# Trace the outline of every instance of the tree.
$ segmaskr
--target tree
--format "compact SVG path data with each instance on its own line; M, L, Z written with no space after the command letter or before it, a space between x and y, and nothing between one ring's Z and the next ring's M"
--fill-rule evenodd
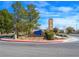
M11 14L5 9L3 10L1 10L0 13L1 17L0 15L0 29L1 33L8 33L12 32L13 25L12 20L13 22L12 18L12 14Z
M25 26L23 26L23 21L22 23L21 21L27 18L24 16L28 15L26 13L28 12L25 12L25 10L22 6L20 2L17 1L16 3L12 5L12 6L14 10L13 16L14 14L13 19L14 17L14 31L18 38L19 31L20 33L22 30L22 25L24 28Z
M39 18L39 13L35 10L35 6L32 4L31 4L27 6L27 10L24 9L20 2L16 2L16 3L12 5L12 6L14 10L14 23L17 24L13 27L15 27L15 31L18 36L18 32L21 32L22 31L27 33L28 35L31 34L32 30L32 29L36 28L39 24L37 22Z
M60 31L59 30L58 28L54 28L53 30L56 34Z
M0 29L1 35L4 31L4 18L2 14L1 15L1 10L0 12Z
M66 30L67 33L70 34L68 33L73 33L74 32L74 28L72 27L67 27Z
M64 30L59 30L59 33L64 33Z
M39 22L37 22L39 18L39 13L36 9L35 11L35 5L31 4L27 6L28 18L28 26L27 24L28 28L28 34L32 34L31 33L33 29L38 27L40 24L37 23Z

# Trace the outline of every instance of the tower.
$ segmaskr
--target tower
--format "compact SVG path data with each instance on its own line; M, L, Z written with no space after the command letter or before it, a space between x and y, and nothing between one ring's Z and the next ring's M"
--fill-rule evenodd
M49 19L48 22L48 30L53 30L53 19Z

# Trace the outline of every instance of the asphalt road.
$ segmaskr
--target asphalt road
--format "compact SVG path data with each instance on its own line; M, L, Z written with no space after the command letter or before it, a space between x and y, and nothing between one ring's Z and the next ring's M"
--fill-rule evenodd
M69 34L70 36L79 37L79 34Z
M20 43L16 42L6 42L0 41L0 57L79 57L79 42L67 43L22 43L18 42Z

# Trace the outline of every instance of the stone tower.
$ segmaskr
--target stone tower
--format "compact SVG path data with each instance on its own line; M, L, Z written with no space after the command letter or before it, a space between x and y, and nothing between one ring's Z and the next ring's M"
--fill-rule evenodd
M48 30L53 30L53 19L49 19L48 22Z

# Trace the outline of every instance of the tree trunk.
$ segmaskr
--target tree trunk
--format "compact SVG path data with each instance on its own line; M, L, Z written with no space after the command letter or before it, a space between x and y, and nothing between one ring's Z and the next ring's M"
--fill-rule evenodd
M19 35L19 32L18 31L16 33L18 39Z

